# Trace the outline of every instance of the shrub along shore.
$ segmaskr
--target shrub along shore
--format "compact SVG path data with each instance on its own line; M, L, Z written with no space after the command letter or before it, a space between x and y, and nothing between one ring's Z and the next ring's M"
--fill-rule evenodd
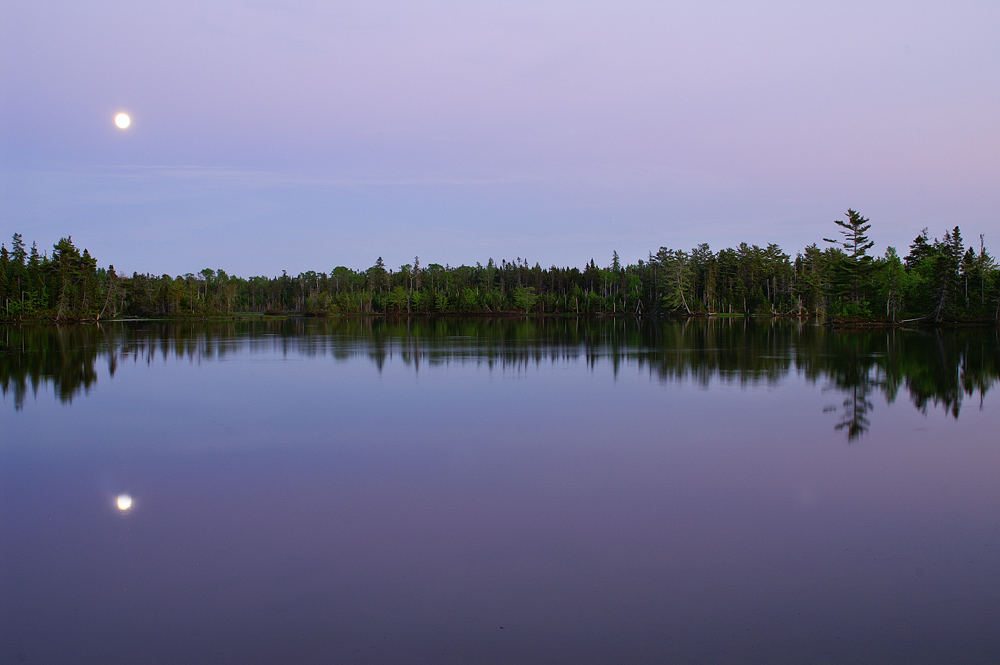
M583 268L532 265L525 259L454 266L414 262L391 270L380 258L369 268L357 271L340 265L327 273L310 271L295 275L239 277L212 268L179 276L143 274L119 275L112 265L102 269L85 248L81 253L70 237L60 239L49 253L40 253L35 243L28 249L19 233L0 248L0 320L91 321L127 317L210 317L243 315L432 314L466 315L529 314L546 315L747 316L816 318L831 323L866 325L929 323L996 322L1000 313L1000 269L979 235L978 247L967 246L958 226L933 239L925 228L910 244L905 257L890 246L882 256L870 256L869 220L850 209L843 220L835 220L839 238L823 238L823 247L814 242L792 257L774 243L763 247L745 244L713 252L706 243L687 251L663 247L634 264L622 265L615 251L607 267L599 267L593 259Z

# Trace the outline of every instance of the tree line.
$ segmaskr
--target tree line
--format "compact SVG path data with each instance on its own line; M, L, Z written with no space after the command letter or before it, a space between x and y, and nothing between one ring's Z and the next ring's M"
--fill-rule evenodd
M36 243L27 249L21 234L14 233L9 247L0 245L0 319L11 321L38 319L77 321L123 317L201 317L242 314L332 315L337 314L535 314L693 316L729 314L891 322L997 320L1000 315L1000 269L979 235L978 247L967 245L958 226L933 239L925 228L912 241L904 257L892 246L881 256L870 255L869 219L850 209L843 220L834 220L841 237L810 244L793 257L773 243L764 247L746 243L714 252L706 243L687 250L662 247L633 264L623 265L615 251L604 268L591 259L583 268L533 265L521 258L457 266L421 263L419 258L392 270L379 258L366 270L338 266L327 272L308 271L295 275L237 277L217 268L183 275L117 274L112 264L102 269L86 249L80 251L69 236L57 241L50 252L40 253Z

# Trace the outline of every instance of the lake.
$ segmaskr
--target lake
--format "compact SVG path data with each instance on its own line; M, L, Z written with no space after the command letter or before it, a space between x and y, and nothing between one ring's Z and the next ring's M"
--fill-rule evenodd
M1000 343L996 329L840 332L794 322L462 319L124 322L74 327L0 327L0 663L456 663L1000 663L1000 487Z

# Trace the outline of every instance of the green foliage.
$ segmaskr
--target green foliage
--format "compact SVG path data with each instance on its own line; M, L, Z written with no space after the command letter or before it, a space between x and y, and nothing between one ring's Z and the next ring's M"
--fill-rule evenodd
M113 267L102 269L86 249L80 251L69 237L60 239L47 257L14 233L9 248L0 245L0 318L7 320L38 318L77 320L120 316L212 316L242 313L280 313L322 315L341 313L429 314L444 313L620 314L688 316L710 314L882 319L886 321L996 319L1000 313L1000 276L981 236L978 250L965 246L958 226L933 241L925 229L915 238L903 260L891 246L882 257L870 257L869 220L850 209L845 220L836 220L842 237L824 250L812 243L793 259L774 243L763 247L744 243L715 252L702 243L688 251L666 247L633 264L624 265L615 251L607 268L600 268L592 258L583 268L534 265L522 258L454 267L433 263L421 268L419 257L395 271L387 268L381 258L362 272L340 265L327 272L308 271L297 275L238 277L207 267L195 275L116 274Z
M831 264L831 294L839 301L836 308L842 310L845 316L868 316L866 307L868 282L873 268L872 259L866 252L875 245L866 234L871 227L869 220L850 208L847 212L847 221L834 219L834 223L841 227L842 240L824 238L825 242L840 245L842 252Z
M526 313L528 313L533 310L538 301L538 296L536 295L534 287L528 287L520 286L515 289L514 296L514 303L516 307Z

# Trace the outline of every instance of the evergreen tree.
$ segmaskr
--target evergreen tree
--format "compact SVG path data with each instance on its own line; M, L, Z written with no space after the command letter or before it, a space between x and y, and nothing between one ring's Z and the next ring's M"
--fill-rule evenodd
M866 300L863 291L872 269L872 259L866 252L875 245L866 234L871 227L869 220L850 208L847 212L847 221L833 220L840 228L841 240L824 238L825 242L840 246L844 252L844 258L836 265L835 285L836 295L849 298L854 307L847 313L856 314L864 313L863 304Z
M13 233L12 238L11 261L18 266L23 266L27 255L21 233Z
M926 226L910 245L909 253L904 260L906 269L912 269L919 265L920 263L934 254L934 247L929 243L928 234L928 230Z
M9 305L10 292L9 285L9 277L10 259L9 252L4 244L0 244L0 321L4 318L10 318Z

